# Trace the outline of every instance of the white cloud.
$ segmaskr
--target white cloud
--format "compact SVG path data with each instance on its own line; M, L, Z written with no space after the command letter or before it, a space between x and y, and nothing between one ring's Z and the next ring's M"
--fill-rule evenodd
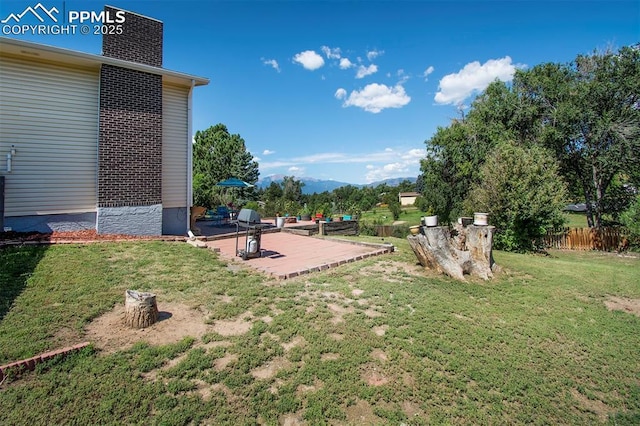
M347 95L347 93L345 89L344 88L340 88L338 89L337 89L334 95L337 99L344 99Z
M496 79L503 81L511 81L517 68L522 66L512 64L512 60L509 56L499 59L491 59L481 65L477 60L466 65L457 73L445 75L439 82L439 90L435 96L435 102L439 104L460 104L466 99L475 93L482 91L492 82Z
M367 58L371 61L385 52L383 51L373 50L367 52Z
M321 49L325 55L328 59L340 59L341 57L341 52L340 48L330 48L327 46L322 46Z
M373 83L366 86L360 91L352 91L348 97L345 89L341 88L336 91L335 97L339 99L344 100L343 107L354 106L359 107L369 112L378 113L387 108L400 108L408 104L411 99L406 93L402 85L398 84L392 87L381 84Z
M386 150L367 153L358 153L349 155L342 153L332 153L334 152L312 154L304 156L277 160L279 161L260 163L260 169L270 169L282 167L290 167L294 166L299 167L306 165L331 164L347 164L368 163L372 165L376 163L387 163L392 159L397 162L406 162L409 164L418 164L419 160L412 158L405 158L408 151L395 150L388 148ZM426 150L422 149L424 153L426 157Z
M360 79L366 76L376 73L378 69L377 65L373 64L372 64L367 67L360 65L357 72L356 77L358 79Z
M396 74L399 79L399 84L403 84L410 79L410 76L403 70L405 69L399 69L396 73Z
M378 166L369 165L366 167L368 171L365 176L366 181L369 183L390 178L405 177L417 174L419 168L420 160L426 157L426 149L420 148L415 148L407 150L394 150L390 148L385 148L383 155L385 159L385 164Z
M291 174L300 176L306 173L306 166L319 166L325 168L332 164L354 165L364 164L365 178L368 183L389 178L416 176L419 172L420 160L426 157L426 148L386 148L382 150L365 153L358 153L348 154L331 152L314 154L286 159L281 159L277 161L261 163L260 167L261 171L280 169L286 170Z
M434 69L434 67L432 66L430 66L424 71L423 76L425 79L426 82L428 80L428 76L433 73Z
M347 58L341 58L339 63L339 67L342 69L347 69L352 67L355 65Z
M263 151L263 155L271 155L275 153L277 151L268 150L270 149L266 149Z
M301 64L305 69L311 70L315 70L322 67L324 64L324 59L319 54L312 50L308 50L297 54L293 57L294 62Z
M368 183L382 180L395 177L402 177L407 175L410 171L409 165L405 163L397 162L386 164L384 166L372 169L366 173L365 178Z
M274 68L277 72L281 72L278 62L274 59L266 59L262 58L263 62L263 64L268 65L269 65Z
M418 161L426 157L426 149L411 149L401 154L401 158L406 161Z

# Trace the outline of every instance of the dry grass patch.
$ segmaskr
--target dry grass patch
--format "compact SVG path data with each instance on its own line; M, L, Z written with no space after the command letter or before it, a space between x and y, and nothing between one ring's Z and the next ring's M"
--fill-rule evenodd
M376 363L368 363L362 366L362 372L361 377L363 381L367 384L371 386L377 387L385 385L389 383L391 379L389 375Z
M640 299L635 299L616 297L610 297L605 301L605 305L610 311L614 310L626 312L636 316L640 316Z
M255 378L260 380L273 378L281 370L289 369L294 365L290 361L283 357L279 357L270 361L264 365L257 368L251 371L250 374Z
M354 405L348 406L345 410L347 420L346 424L351 425L357 424L360 425L370 425L381 424L383 423L382 419L375 414L371 405L366 401L359 399Z
M159 321L146 329L132 329L124 324L124 304L118 304L110 311L95 319L85 327L85 338L106 353L111 353L128 348L139 342L146 342L153 345L164 345L178 342L188 335L197 339L215 329L205 323L206 314L201 311L180 303L170 302L158 302Z
M224 337L239 336L248 333L253 324L253 315L249 310L236 318L231 320L218 320L214 321L212 328L215 332Z

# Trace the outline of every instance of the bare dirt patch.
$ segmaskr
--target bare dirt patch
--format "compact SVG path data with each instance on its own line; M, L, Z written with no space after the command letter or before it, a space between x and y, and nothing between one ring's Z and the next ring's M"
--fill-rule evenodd
M386 384L390 381L389 377L384 373L380 367L373 363L371 364L367 364L364 369L361 377L368 385L377 387L378 386L382 386Z
M325 353L321 355L321 361L323 361L336 360L340 358L340 355L337 353Z
M600 400L592 400L588 398L575 389L571 389L571 394L580 404L584 408L596 414L602 422L606 422L609 412L614 411Z
M413 264L397 261L381 261L360 269L359 275L383 277L387 282L400 283L409 279L406 275L411 276L420 275L424 275L424 268L418 264Z
M229 336L237 336L245 334L251 329L253 323L251 320L253 315L249 312L247 312L232 320L219 320L215 321L213 326L213 330L222 336L228 337Z
M640 317L640 299L634 299L615 297L611 297L605 301L605 306L610 310L616 310L626 312Z
M380 349L374 349L372 353L371 354L372 358L384 362L388 361L388 358L385 352Z
M383 314L379 312L372 308L370 308L365 311L365 315L370 318L376 318L382 316Z
M408 401L404 401L402 404L402 409L409 419L414 418L412 417L421 418L425 418L424 413L420 408L419 404L414 402Z
M330 302L327 306L334 315L335 316L331 319L331 323L335 325L341 323L345 321L343 317L345 314L354 312L354 309L351 307L346 308L336 304Z
M296 394L300 397L307 393L314 392L319 389L320 389L324 386L323 382L319 380L316 378L314 381L313 385L308 385L302 384L298 386L296 390Z
M205 323L205 314L197 309L193 309L183 304L167 302L160 305L159 321L146 329L132 329L124 324L124 304L115 305L114 309L97 318L85 327L86 339L93 343L95 347L110 353L127 348L138 342L144 341L153 345L162 345L178 342L188 335L199 339L212 328Z
M266 379L274 377L278 372L283 369L290 368L292 364L289 360L280 357L271 361L266 364L251 371L250 374L257 379Z
M295 347L302 346L306 343L305 339L301 336L296 336L289 342L285 343L281 343L281 345L286 352L287 352L294 348Z
M345 412L347 419L347 424L365 424L367 425L380 424L382 420L381 418L374 414L373 408L371 406L368 402L362 400L358 400L356 404L346 408Z
M378 336L384 336L389 327L388 325L380 325L382 326L377 326L372 329L374 333Z
M280 420L280 424L284 426L300 426L309 424L304 420L304 419L301 413L290 413L292 414L288 414L281 416Z
M221 371L225 369L228 365L238 360L238 355L236 354L229 354L221 358L216 359L214 362L214 367L216 371Z
M110 311L95 319L85 327L85 339L93 343L95 347L108 353L112 353L119 350L126 349L139 342L144 341L152 345L164 345L178 342L188 336L198 339L210 332L215 332L223 336L235 336L244 334L249 331L252 325L250 313L246 313L233 320L217 321L212 325L205 323L208 313L198 309L194 309L181 303L169 302L159 303L159 321L145 329L132 329L124 324L124 304L118 304ZM231 342L213 342L206 347L228 346Z
M219 300L224 303L226 303L228 304L233 302L234 301L234 297L226 295L223 295L219 297Z

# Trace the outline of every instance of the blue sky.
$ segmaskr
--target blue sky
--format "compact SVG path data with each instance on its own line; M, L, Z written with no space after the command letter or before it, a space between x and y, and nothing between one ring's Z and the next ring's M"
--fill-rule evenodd
M425 143L440 126L445 126L494 78L510 81L516 68L528 68L544 62L570 62L578 55L640 42L640 1L379 1L143 1L109 0L105 3L164 21L164 68L210 78L209 86L195 88L193 128L200 131L221 122L233 133L239 133L260 165L261 177L276 174L337 180L352 183L367 183L387 178L419 175L419 160L425 156ZM7 36L91 53L100 54L101 40L99 35L20 35ZM39 0L46 8L102 11L105 1ZM38 0L24 1L1 0L0 20L37 4Z

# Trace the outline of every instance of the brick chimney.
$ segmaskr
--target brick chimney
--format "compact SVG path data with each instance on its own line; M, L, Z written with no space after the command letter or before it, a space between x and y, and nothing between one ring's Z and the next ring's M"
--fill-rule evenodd
M98 200L97 233L112 233L138 235L160 235L162 231L162 75L134 70L129 68L103 64L100 77L100 108L98 160ZM163 25L160 21L125 11L125 22L121 24L123 29L122 34L103 34L103 56L159 67L162 66ZM119 9L107 6L104 11L113 17Z

